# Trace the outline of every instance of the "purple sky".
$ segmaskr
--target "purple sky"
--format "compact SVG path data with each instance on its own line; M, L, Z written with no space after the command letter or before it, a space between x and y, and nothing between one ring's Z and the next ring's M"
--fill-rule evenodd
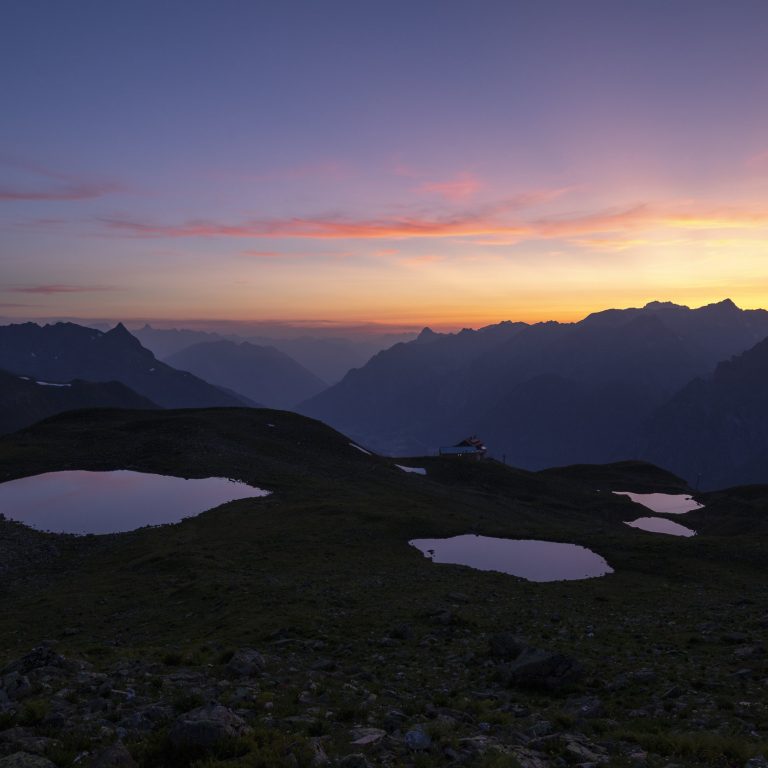
M0 29L0 83L5 107L0 125L0 315L22 318L68 314L84 317L362 322L462 325L510 319L574 319L601 307L637 305L656 298L697 305L729 296L742 306L768 306L768 3L691 1L431 2L308 2L8 0Z

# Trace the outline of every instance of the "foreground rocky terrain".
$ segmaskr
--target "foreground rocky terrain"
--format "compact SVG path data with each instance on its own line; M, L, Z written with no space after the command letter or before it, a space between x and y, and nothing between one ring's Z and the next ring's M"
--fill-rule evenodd
M324 425L282 411L89 412L61 416L0 442L0 479L63 468L131 468L195 476L227 474L274 491L264 499L242 499L176 525L107 536L57 536L0 520L0 767L101 766L466 766L538 768L542 766L766 766L768 754L768 585L764 579L766 489L755 487L701 495L706 507L685 517L700 535L688 540L650 534L624 526L640 508L609 490L685 490L679 480L648 465L626 464L526 473L491 462L466 464L437 459L412 460L427 476L406 474L385 458L365 455ZM604 555L616 573L583 581L534 583L497 573L433 564L406 543L410 538L468 532L578 542Z

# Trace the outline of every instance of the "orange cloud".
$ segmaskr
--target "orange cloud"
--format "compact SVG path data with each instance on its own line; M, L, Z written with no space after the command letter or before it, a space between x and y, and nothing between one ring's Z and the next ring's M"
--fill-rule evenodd
M442 182L426 182L420 185L416 190L422 193L435 194L451 202L459 202L470 198L484 185L475 175L468 173L463 173L450 180Z
M123 219L109 219L103 221L110 228L136 237L223 237L246 238L303 238L323 240L346 239L360 239L364 240L463 237L470 237L497 234L517 240L531 233L529 228L521 224L501 222L485 215L469 213L435 218L419 217L395 217L387 219L354 220L330 218L299 218L264 220L251 220L241 224L232 225L202 220L195 220L179 225L162 225Z
M621 209L605 210L581 215L526 219L521 210L551 200L564 192L557 190L521 195L478 210L440 216L412 215L357 219L346 217L299 217L276 219L252 219L233 224L204 220L192 220L179 224L160 224L128 219L108 219L103 221L110 230L134 237L161 238L289 238L319 240L398 240L456 238L487 245L514 244L524 240L563 240L578 241L611 251L642 244L639 233L671 231L738 229L751 230L768 228L768 210L731 207L705 207L690 203L657 205L639 204ZM277 258L280 252L255 250L250 255L263 258Z

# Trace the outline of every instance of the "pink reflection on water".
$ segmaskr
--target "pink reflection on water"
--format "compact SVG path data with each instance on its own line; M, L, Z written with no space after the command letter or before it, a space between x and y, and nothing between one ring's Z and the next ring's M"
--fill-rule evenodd
M102 534L129 531L143 526L173 523L233 500L268 495L268 491L224 478L189 479L123 470L108 472L75 471L53 472L0 483L0 512L10 519L22 522L35 528L62 533L87 533Z
M585 547L573 544L535 540L516 540L467 534L444 539L416 539L408 542L437 563L465 565L479 570L498 571L538 582L592 578L612 573L612 569L603 558Z
M640 493L614 491L614 494L627 496L634 502L640 504L657 513L664 514L683 514L698 509L703 508L704 505L697 502L689 495L681 494L653 493L644 494Z
M630 522L624 523L628 526L649 532L666 534L676 536L689 537L697 535L695 531L672 521L663 518L653 517L642 517Z

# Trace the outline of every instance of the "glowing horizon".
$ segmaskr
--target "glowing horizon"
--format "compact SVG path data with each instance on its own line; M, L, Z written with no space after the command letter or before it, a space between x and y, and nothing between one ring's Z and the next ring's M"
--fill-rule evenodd
M450 3L390 4L381 9L338 0L325 4L262 8L234 0L225 14L198 0L184 4L184 25L174 10L141 0L121 10L42 2L45 13L17 3L0 33L3 83L15 108L0 127L0 259L0 315L14 319L61 316L257 322L377 323L389 327L475 327L505 320L577 320L595 311L667 300L695 307L729 298L744 308L768 307L768 46L768 5L747 0L738 10L691 1L616 6L595 0L539 6L491 1L480 10Z

